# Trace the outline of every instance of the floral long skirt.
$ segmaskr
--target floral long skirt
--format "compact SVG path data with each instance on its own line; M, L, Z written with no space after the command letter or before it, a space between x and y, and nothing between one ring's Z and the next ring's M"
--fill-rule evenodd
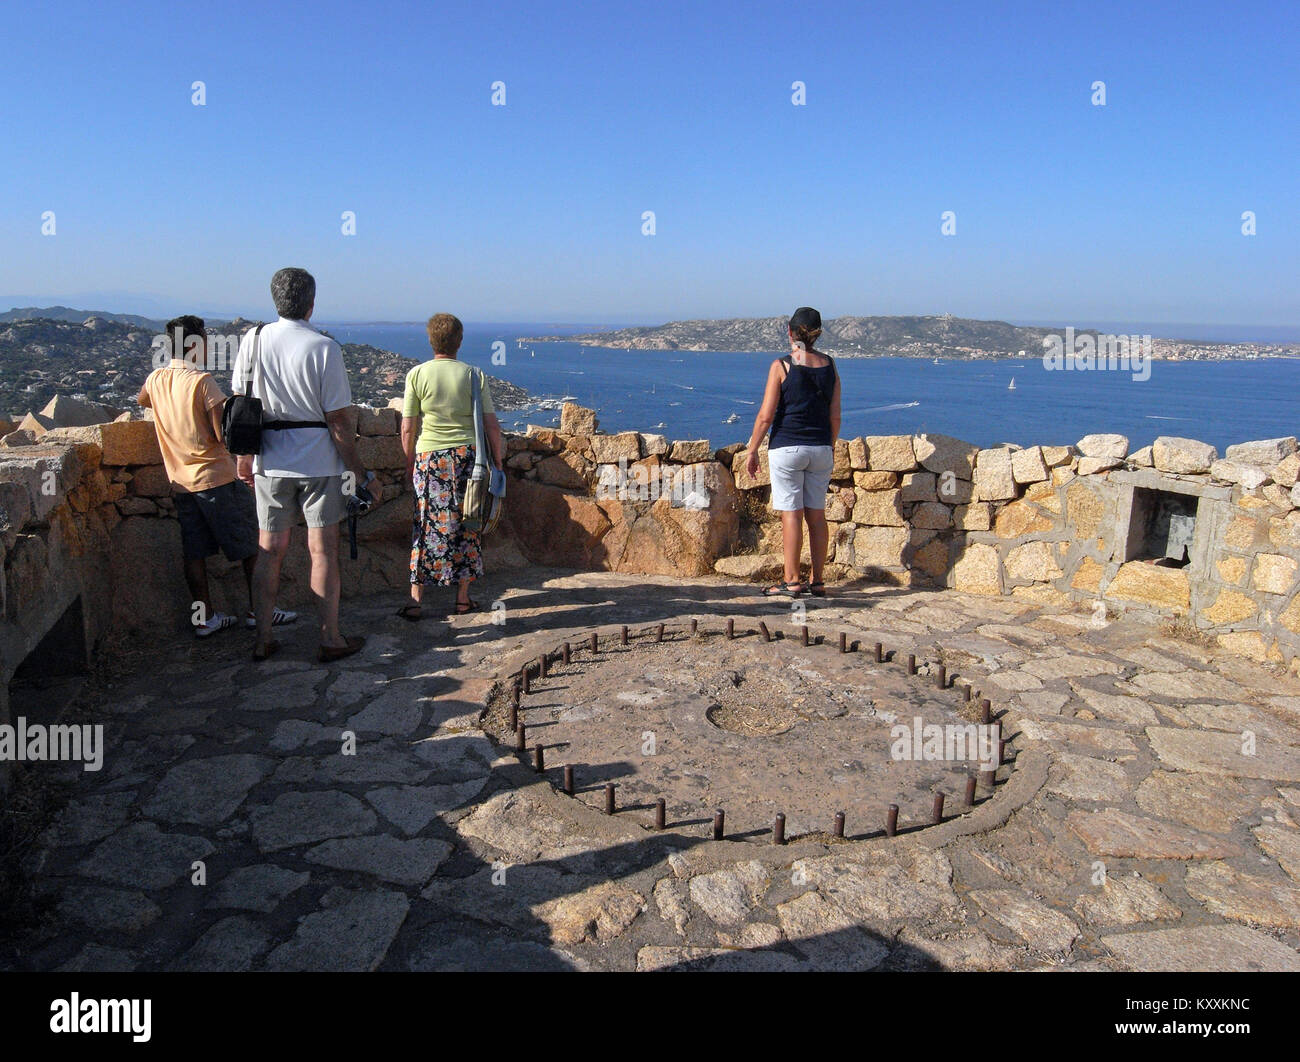
M483 576L480 533L461 530L459 504L475 462L475 447L468 445L455 448L417 454L413 472L413 484L416 506L413 526L410 571L411 583L425 585L448 585Z

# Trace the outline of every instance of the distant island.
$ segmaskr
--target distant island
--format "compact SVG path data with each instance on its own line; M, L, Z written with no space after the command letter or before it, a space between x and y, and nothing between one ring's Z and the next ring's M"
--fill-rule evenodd
M818 348L833 356L848 358L883 357L924 357L978 359L1042 357L1045 337L1061 334L1065 328L1023 327L1000 321L974 320L945 314L930 316L844 316L826 320ZM645 326L565 336L551 335L520 337L522 343L562 341L592 346L652 351L779 352L786 349L786 317L677 320L658 326ZM1214 343L1152 337L1152 357L1167 360L1246 360L1297 355L1296 344ZM1075 329L1077 335L1098 335L1094 329Z
M52 307L13 310L0 315L0 417L9 416L15 420L60 396L77 397L119 408L132 408L140 387L153 366L153 341L165 327L165 323L131 315L103 314ZM343 343L354 402L381 406L402 393L406 374L418 360L365 344ZM494 405L503 410L522 409L530 403L527 391L500 378L489 377ZM258 323L239 318L228 322L206 321L209 335L236 336ZM223 389L229 391L230 371L229 366L213 369ZM14 316L31 313L36 317Z

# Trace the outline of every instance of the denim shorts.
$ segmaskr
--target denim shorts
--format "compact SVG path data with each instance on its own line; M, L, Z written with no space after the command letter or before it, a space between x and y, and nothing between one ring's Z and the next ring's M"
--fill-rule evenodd
M183 555L188 561L205 558L221 551L230 561L239 561L255 555L258 549L257 521L253 494L244 483L236 480L218 487L192 492L175 491L173 497L182 537Z
M834 463L834 450L832 446L817 446L795 445L769 450L768 460L771 485L771 504L775 511L824 510Z

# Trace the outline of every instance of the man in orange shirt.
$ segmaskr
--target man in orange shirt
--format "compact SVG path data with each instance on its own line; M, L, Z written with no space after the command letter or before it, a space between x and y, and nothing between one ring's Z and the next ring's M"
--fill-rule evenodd
M252 491L236 478L236 463L222 442L221 421L226 397L212 376L205 371L207 338L203 319L188 314L168 321L166 345L171 347L170 363L151 372L136 399L141 406L153 409L158 442L171 486L182 535L185 577L194 603L202 606L193 617L196 636L205 637L239 623L236 616L215 611L210 600L206 558L221 550L229 560L242 562L250 597L246 626L255 627L251 609L251 581L258 548L257 516ZM294 621L298 614L277 608L272 621L277 625Z

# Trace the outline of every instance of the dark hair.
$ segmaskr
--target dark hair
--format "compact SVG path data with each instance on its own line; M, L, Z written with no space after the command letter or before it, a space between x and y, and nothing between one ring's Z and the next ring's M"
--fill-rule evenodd
M445 313L439 313L430 317L427 323L427 332L431 346L435 353L450 356L456 356L463 339L463 325L455 316Z
M795 340L799 342L807 349L811 349L822 332L822 324L819 312L811 307L799 307L790 319L788 327Z
M166 327L168 347L173 358L184 359L190 351L190 340L195 337L206 340L206 332L204 320L194 315L182 315L168 321ZM202 357L202 344L193 347L197 356Z
M316 284L312 275L303 269L295 267L286 267L277 271L271 279L271 293L277 312L281 317L291 320L301 320L306 318L313 308L316 290Z

